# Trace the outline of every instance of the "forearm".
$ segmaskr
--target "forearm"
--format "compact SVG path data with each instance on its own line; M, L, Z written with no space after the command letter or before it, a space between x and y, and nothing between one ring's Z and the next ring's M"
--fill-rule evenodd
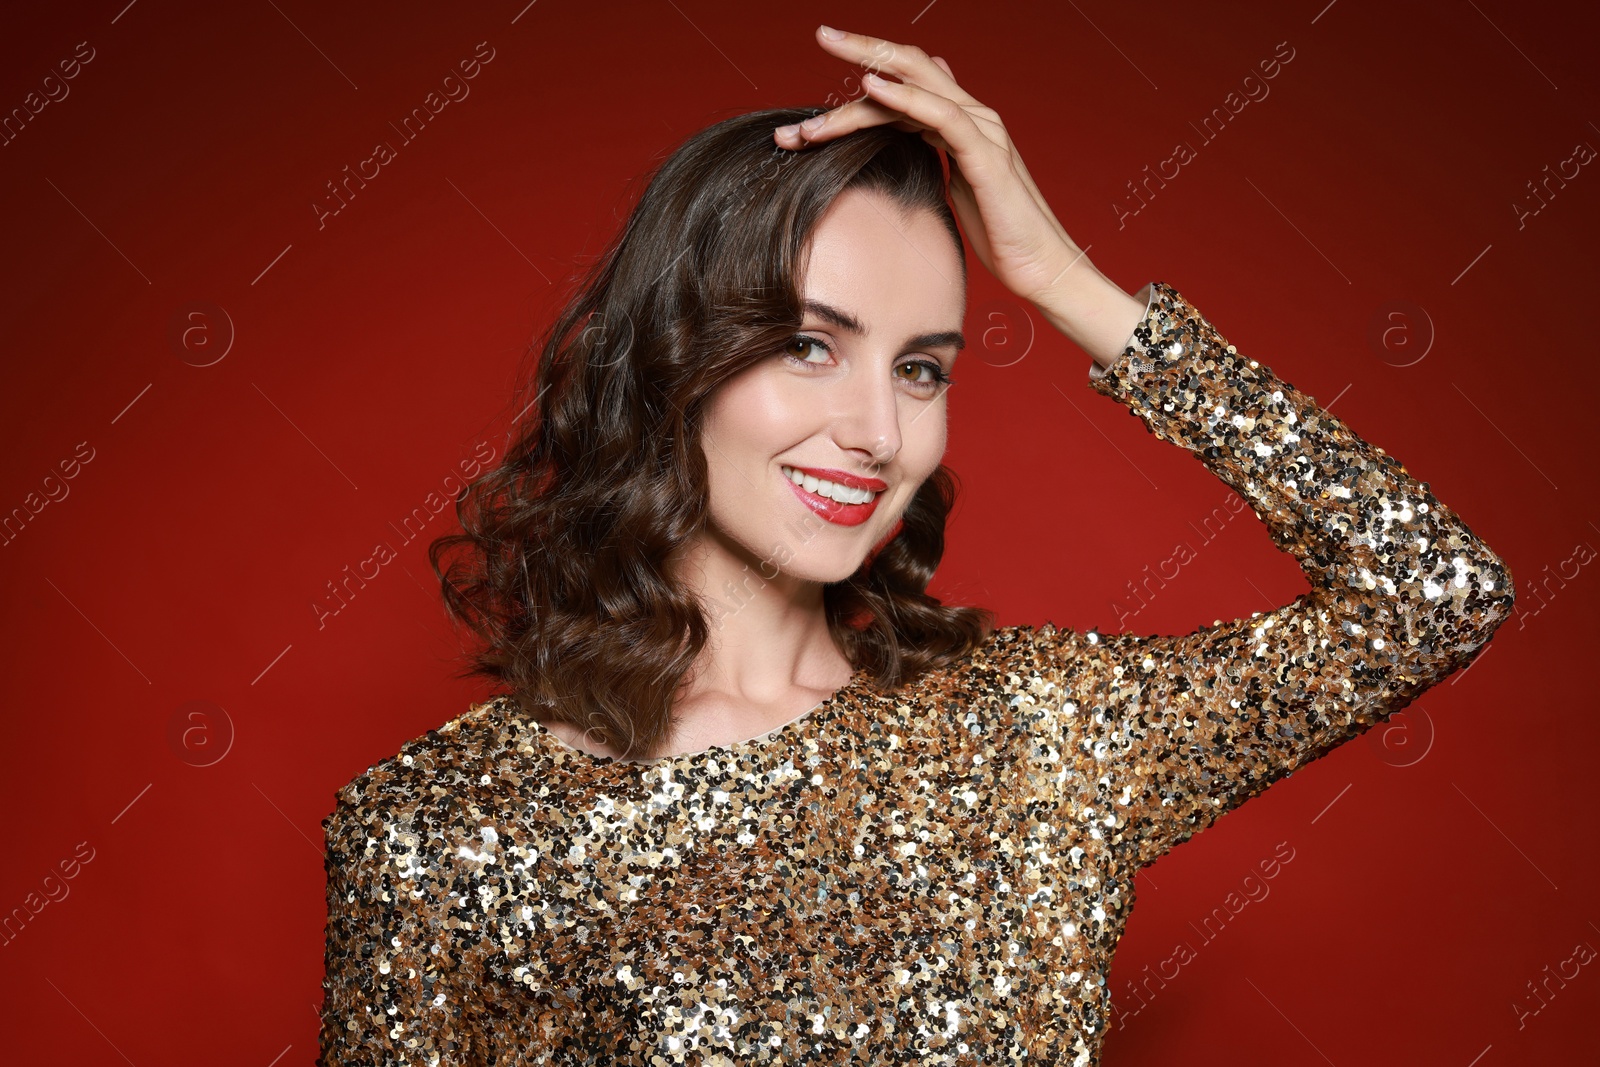
M1256 359L1243 355L1190 303L1164 282L1151 283L1151 307L1125 357L1087 383L1092 389L1125 405L1158 439L1181 446L1239 494L1305 574L1311 589L1271 612L1255 612L1182 635L1045 631L1037 645L1070 699L1058 704L1065 719L1059 734L1085 767L1107 787L1099 797L1075 800L1084 810L1118 815L1107 838L1139 864L1148 863L1261 790L1407 705L1456 670L1467 667L1514 609L1514 580L1505 562L1401 463Z

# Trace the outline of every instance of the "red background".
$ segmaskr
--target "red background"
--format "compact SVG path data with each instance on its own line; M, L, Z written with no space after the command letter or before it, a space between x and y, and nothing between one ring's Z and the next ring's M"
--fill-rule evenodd
M475 454L503 453L512 381L524 346L629 207L633 178L695 129L735 112L855 93L850 70L812 43L821 21L927 47L1003 118L1055 212L1099 267L1131 292L1153 277L1173 283L1227 336L1402 460L1510 563L1519 610L1469 672L1432 690L1396 723L1309 766L1148 870L1111 979L1122 1019L1107 1041L1106 1064L1538 1064L1593 1055L1600 962L1535 1001L1529 990L1584 943L1600 948L1594 793L1596 592L1594 251L1600 178L1586 165L1521 222L1514 205L1581 143L1600 148L1589 4L974 3L751 6L706 0L629 4L183 4L9 5L0 23L0 107L10 112L85 41L94 56L0 151L6 234L0 295L0 514L64 491L3 541L6 850L0 912L52 899L0 945L9 1062L290 1064L315 1058L324 908L320 825L338 786L488 691L452 677L458 654L423 553L454 522L446 507L409 543L393 528ZM1089 359L1005 294L974 260L962 386L952 397L950 462L966 486L934 593L995 608L1002 621L1174 633L1286 603L1306 585L1248 512L1210 538L1201 524L1231 491L1085 385ZM494 58L409 144L391 128L486 40ZM383 139L398 155L320 228L313 204ZM320 626L314 604L382 541L397 557ZM1196 930L1277 849L1294 855L1210 941ZM1135 214L1127 185L1183 140L1197 154ZM1197 554L1140 607L1127 592L1182 542ZM1141 1008L1131 989L1183 941L1197 954ZM1261 91L1208 138L1197 128L1208 112ZM1260 80L1280 41L1294 57Z

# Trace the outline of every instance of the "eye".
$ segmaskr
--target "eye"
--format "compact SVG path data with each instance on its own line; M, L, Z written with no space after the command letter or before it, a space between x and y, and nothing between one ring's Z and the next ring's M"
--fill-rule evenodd
M913 375L901 379L916 391L928 395L933 395L940 389L954 384L954 380L946 375L941 365L934 361L925 359L913 359L900 364L896 368L897 373L911 368ZM802 334L796 334L786 341L782 350L783 358L790 363L803 366L816 367L826 365L806 358L804 354L807 349L820 349L831 356L833 348L820 338Z
M912 360L899 365L898 370L910 368L914 371L927 371L928 377L919 379L909 380L911 384L923 389L930 390L954 384L954 380L946 376L944 370L938 363L927 360Z
M785 342L782 351L786 359L791 362L801 364L806 364L810 362L802 356L798 357L793 354L797 349L802 353L808 348L819 348L830 355L833 349L820 339L801 334L796 334Z

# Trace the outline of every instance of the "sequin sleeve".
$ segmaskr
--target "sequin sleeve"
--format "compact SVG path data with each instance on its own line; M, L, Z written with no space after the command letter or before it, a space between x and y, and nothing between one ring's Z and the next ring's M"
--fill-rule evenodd
M319 1067L343 1067L414 1064L447 1067L472 1062L469 1038L474 1029L467 1015L474 998L458 979L460 963L449 932L455 923L447 912L451 897L433 890L444 881L421 852L419 836L408 832L407 816L349 788L325 823L328 909Z
M1177 635L1102 634L1045 626L1035 636L1041 661L1056 672L1066 692L1058 736L1084 781L1099 783L1084 803L1105 820L1111 845L1136 864L1148 863L1279 779L1400 709L1474 658L1512 611L1514 592L1510 570L1459 517L1401 464L1256 360L1238 353L1197 310L1166 283L1153 282L1147 311L1126 349L1109 368L1091 368L1090 387L1126 405L1158 439L1183 446L1249 503L1279 548L1294 555L1312 588L1279 609Z

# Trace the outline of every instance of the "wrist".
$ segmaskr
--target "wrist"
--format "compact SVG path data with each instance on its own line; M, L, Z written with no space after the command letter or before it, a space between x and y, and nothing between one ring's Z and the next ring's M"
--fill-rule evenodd
M1134 329L1144 317L1146 305L1120 288L1083 258L1054 285L1050 292L1034 302L1045 319L1102 367L1108 367L1121 354Z

